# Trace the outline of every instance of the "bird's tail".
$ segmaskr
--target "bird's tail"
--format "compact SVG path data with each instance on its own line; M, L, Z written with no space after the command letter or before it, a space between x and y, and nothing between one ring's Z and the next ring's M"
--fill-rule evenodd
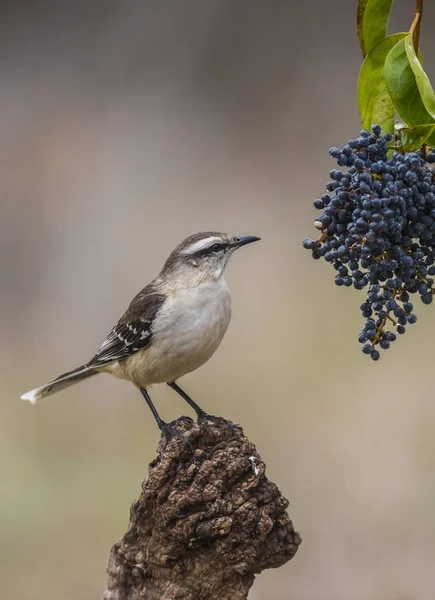
M69 372L63 374L51 381L26 393L21 396L21 399L26 400L33 404L38 402L47 396L55 393L82 380L98 373L99 372L91 367L84 365Z

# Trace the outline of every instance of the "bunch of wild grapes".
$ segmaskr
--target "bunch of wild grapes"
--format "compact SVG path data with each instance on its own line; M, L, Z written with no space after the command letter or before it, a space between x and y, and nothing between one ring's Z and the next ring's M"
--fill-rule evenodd
M360 306L365 323L359 338L363 352L376 361L380 358L379 348L388 349L398 334L405 333L407 325L417 321L411 297L416 296L425 304L431 304L435 291L434 283L435 269L435 172L426 164L435 162L435 152L423 157L420 152L401 153L395 149L389 159L387 155L393 137L389 134L381 135L381 127L374 125L371 132L362 130L359 138L350 140L342 149L330 148L330 154L344 170L331 170L331 181L326 186L328 193L314 201L314 206L322 211L314 223L321 233L319 240L305 239L303 243L315 259L324 258L336 270L335 285L367 290L367 298Z

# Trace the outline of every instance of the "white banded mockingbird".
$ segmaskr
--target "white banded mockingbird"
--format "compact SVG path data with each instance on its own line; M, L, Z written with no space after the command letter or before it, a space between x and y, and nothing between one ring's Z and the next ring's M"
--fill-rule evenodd
M125 313L113 328L93 358L85 364L21 396L25 400L35 403L47 396L90 376L104 371L130 381L139 388L152 412L160 429L165 430L166 424L160 417L152 402L147 390L148 386L155 383L166 383L179 394L196 412L200 419L208 415L174 382L180 377L196 369L206 362L217 349L228 327L231 317L231 296L223 275L227 262L235 250L260 238L253 236L236 237L216 232L203 232L188 237L175 248L166 261L159 275L135 297Z

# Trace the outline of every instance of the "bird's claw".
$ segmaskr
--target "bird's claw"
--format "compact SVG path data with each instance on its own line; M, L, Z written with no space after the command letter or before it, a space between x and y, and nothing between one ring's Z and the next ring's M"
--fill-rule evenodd
M200 424L204 423L208 421L210 422L221 423L225 423L233 436L235 432L235 426L233 422L221 416L218 416L206 413L204 410L198 416L197 422Z
M190 442L185 435L183 435L173 423L169 422L170 423L164 423L161 427L161 432L165 442L165 446L173 439L180 439L184 446L185 446L192 450L193 448Z

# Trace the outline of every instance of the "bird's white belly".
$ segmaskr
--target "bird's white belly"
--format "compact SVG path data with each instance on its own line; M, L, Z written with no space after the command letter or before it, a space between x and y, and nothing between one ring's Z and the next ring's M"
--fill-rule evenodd
M154 383L171 382L204 364L217 349L228 327L231 317L231 298L226 284L223 279L221 282L203 283L200 288L180 290L168 296L153 325L152 332L152 341L149 347L132 356L128 361L128 378L141 387Z

